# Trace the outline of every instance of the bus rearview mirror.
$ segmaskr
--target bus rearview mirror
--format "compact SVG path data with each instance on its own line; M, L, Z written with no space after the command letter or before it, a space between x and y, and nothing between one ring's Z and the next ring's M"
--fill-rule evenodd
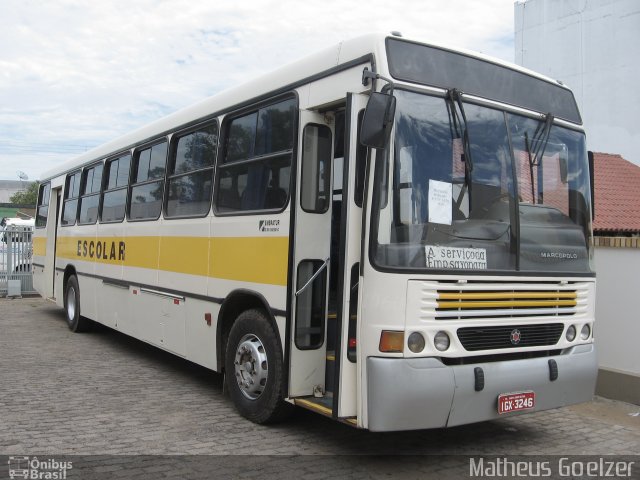
M373 92L370 97L366 107L362 122L361 129L360 142L366 146L377 149L384 149L388 143L392 128L396 105L396 98L392 95L379 92Z

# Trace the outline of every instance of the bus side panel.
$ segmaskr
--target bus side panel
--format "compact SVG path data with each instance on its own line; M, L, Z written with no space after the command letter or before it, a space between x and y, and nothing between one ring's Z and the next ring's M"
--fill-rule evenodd
M189 298L185 301L186 325L186 358L193 362L216 371L216 322L220 309L220 305L212 302L197 299Z

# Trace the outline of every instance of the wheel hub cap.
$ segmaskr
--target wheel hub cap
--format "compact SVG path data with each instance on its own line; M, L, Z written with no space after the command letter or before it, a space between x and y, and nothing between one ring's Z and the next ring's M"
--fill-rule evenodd
M268 366L266 352L264 346L258 337L252 334L247 334L241 340L237 348L235 358L235 374L238 385L242 393L249 399L254 400L258 398L262 393L266 385L268 370Z
M75 291L73 287L69 287L67 294L67 314L69 321L73 321L75 317L76 305Z

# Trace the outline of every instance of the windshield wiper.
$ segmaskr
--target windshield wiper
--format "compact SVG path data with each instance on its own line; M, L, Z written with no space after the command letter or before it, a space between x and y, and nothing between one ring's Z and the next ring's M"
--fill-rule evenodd
M467 119L462 101L462 92L456 89L449 89L446 96L447 104L452 115L452 121L456 136L453 138L461 138L463 145L463 159L470 174L473 169L473 164L471 156L470 145L467 123Z
M535 204L535 191L533 175L534 175L534 167L537 167L541 162L548 143L551 127L555 117L550 113L544 115L544 123L540 122L534 133L533 138L530 142L526 131L525 133L525 146L528 156L531 182L532 198Z
M468 190L469 194L469 202L471 199L471 173L473 169L473 164L471 154L471 149L467 124L467 119L461 97L463 93L456 89L448 89L446 96L446 103L450 116L450 122L453 127L452 138L457 139L461 139L463 148L462 158L465 164L465 181L456 202L456 208L460 209L463 200ZM472 207L469 203L469 211Z

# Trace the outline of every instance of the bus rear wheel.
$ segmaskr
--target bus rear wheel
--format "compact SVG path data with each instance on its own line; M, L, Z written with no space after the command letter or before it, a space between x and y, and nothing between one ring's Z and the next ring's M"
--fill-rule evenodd
M80 315L80 294L77 276L73 275L68 278L65 288L64 299L64 307L66 315L66 319L70 330L74 332L85 332L89 330L91 325L90 321Z
M242 416L258 424L274 423L285 418L291 410L291 405L284 401L284 378L283 357L276 333L262 310L253 309L244 312L238 316L229 333L225 358L225 372L227 387L233 402Z

